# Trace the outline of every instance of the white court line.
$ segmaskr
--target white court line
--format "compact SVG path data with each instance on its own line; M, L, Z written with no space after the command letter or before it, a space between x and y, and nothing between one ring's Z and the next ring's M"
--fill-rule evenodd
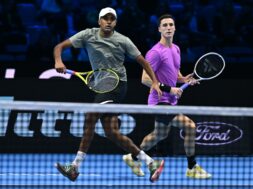
M59 172L58 174L56 173L0 173L0 176L62 176ZM89 176L96 177L100 177L103 175L95 173L90 173L88 174L81 174L78 176Z

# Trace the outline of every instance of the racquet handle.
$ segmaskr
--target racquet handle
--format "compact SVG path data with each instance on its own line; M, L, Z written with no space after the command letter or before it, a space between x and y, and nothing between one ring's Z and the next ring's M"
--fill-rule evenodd
M67 69L66 68L66 73L71 74L73 75L75 72L71 70Z
M184 90L185 89L191 84L188 83L183 84L181 87L180 85L180 89ZM178 100L178 96L176 96L177 101Z
M186 83L181 86L180 87L183 91L185 89L191 84L188 83Z

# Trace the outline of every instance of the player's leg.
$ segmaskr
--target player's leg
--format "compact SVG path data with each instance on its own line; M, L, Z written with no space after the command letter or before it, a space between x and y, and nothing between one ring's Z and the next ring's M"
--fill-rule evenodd
M129 158L123 156L124 161L126 161L128 165L129 166L130 166L133 172L138 176L144 176L144 175L143 171L139 168L141 167L141 163L139 160L138 162L128 161ZM105 127L104 129L107 136L109 138L112 140L114 139L109 135L112 135L112 132L115 132L115 128L108 128L112 126L109 126L107 129L106 124L105 125L104 123ZM133 145L127 145L127 147L124 147L124 143L122 148L126 151L135 151L133 152L137 155L139 153L139 149L135 147L132 149L128 149L128 148ZM118 121L118 118L114 117L112 117L111 120L111 122ZM107 118L107 120L106 119L105 117L105 122L107 121L111 118ZM112 127L118 127L118 125L116 124ZM131 143L132 143L132 141L128 141ZM118 132L117 130L116 132ZM122 137L124 137L123 135ZM125 144L126 142L127 142L126 140ZM131 154L130 155L131 157Z
M181 114L177 116L171 121L171 125L176 127L180 129L183 129L185 133L184 141L184 145L185 151L187 157L190 157L195 155L195 144L196 128L195 124L191 119L184 115ZM194 166L193 164L190 168Z
M153 147L160 141L166 138L167 138L168 135L170 131L170 125L169 123L171 119L171 117L166 115L167 116L156 116L155 120L154 129L152 132L145 136L140 146L140 149L144 151L148 151L149 150ZM133 173L137 175L138 176L144 176L144 172L142 170L140 165L140 161L137 160L139 159L132 154L125 154L127 155L123 155L123 161L132 169Z
M154 160L150 157L143 151L142 151L134 144L130 138L121 134L118 128L118 117L114 115L112 115L104 114L102 118L101 118L104 131L105 131L105 135L111 140L118 145L123 149L128 152L129 152L139 159L141 161L145 162L145 163L148 167L150 171L150 181L153 182L159 179L159 177L162 172L164 165L164 161L158 161Z
M101 119L101 120L106 137L114 142L122 148L124 150L133 152L136 156L140 151L128 137L123 135L119 132L118 123L118 117L117 115L107 114L103 114L103 116Z
M168 123L161 122L157 120L155 120L155 124L154 129L151 133L145 136L140 146L141 149L145 151L147 151L151 149L153 147L159 142L167 137L170 131L170 125L166 124Z
M194 122L188 117L182 114L181 114L177 116L171 121L171 125L172 125L181 129L183 129L185 134L184 139L184 147L187 158L188 166L186 173L186 176L192 178L202 178L204 179L212 177L210 176L212 175L208 173L202 168L197 164L195 157L195 142L196 130L196 126Z
M58 163L56 165L57 169L65 176L69 178L71 181L75 181L78 176L79 172L78 171L78 167L80 167L81 163L84 159L87 151L93 138L95 129L95 125L101 114L93 113L88 113L90 114L86 114L84 126L84 133L80 144L79 149L74 160L71 164L62 165ZM127 89L127 83L125 82L120 82L118 86L113 92L101 94L96 94L94 98L94 103L98 103L102 104L114 102L120 102L125 96Z
M79 149L75 158L73 162L69 164L63 165L62 165L59 163L56 164L56 167L60 173L61 173L72 181L75 181L77 178L79 174L79 172L78 170L81 164L85 157L92 140L94 135L95 125L99 117L99 114L95 113L89 113L85 115L84 131L83 136L80 143Z

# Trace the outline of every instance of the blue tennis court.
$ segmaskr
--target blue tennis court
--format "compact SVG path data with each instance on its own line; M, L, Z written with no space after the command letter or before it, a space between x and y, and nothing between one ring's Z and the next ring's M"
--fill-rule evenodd
M56 161L63 163L67 160L71 161L75 154L1 154L0 159L0 182L1 188L59 188L132 188L149 188L153 187L158 188L236 188L253 188L253 156L214 156L216 157L201 156L197 157L198 162L214 176L210 179L206 180L194 180L185 177L186 161L184 156L165 157L165 166L163 174L160 177L159 181L152 183L149 182L149 173L145 165L143 168L146 174L144 177L136 177L121 159L122 155L88 155L85 161L81 166L79 178L74 182L72 182L58 173L54 165Z

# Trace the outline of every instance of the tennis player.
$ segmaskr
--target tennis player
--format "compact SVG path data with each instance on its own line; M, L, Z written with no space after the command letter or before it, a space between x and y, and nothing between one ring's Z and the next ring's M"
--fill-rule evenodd
M160 83L160 88L163 92L161 98L155 90L151 90L148 99L148 105L177 105L177 99L181 97L183 91L175 85L178 83L185 83L190 82L191 85L199 83L194 79L192 73L184 77L180 71L180 50L178 46L173 43L173 37L176 29L175 26L174 19L171 15L167 14L161 16L159 19L158 29L161 35L160 41L151 48L146 55L146 59L150 62L151 66L155 73ZM196 179L204 179L209 178L212 176L198 165L195 159L195 133L196 127L194 122L187 116L181 114L174 117L160 115L155 118L154 130L144 138L140 146L143 151L147 151L157 144L160 141L166 138L172 126L185 130L184 146L188 163L188 167L185 176ZM144 173L141 169L141 165L137 158L132 154L123 155L123 160L130 166L135 174L143 177ZM142 83L147 86L151 87L151 80L144 70L142 77Z
M60 43L54 48L55 68L59 73L66 73L66 68L62 61L61 56L63 49L73 46L75 48L86 48L91 63L92 69L110 68L117 72L120 78L120 82L116 89L111 92L103 94L96 94L95 97L94 102L103 104L108 103L121 103L125 96L127 89L127 79L126 70L123 64L126 56L136 60L144 69L152 80L152 87L159 95L163 94L159 87L159 84L149 63L143 57L140 52L130 39L114 30L117 22L117 15L115 10L109 7L102 9L99 14L98 24L101 27L97 28L86 29L74 35L68 39ZM78 170L85 157L93 137L96 123L99 118L101 120L105 134L108 138L120 146L124 150L133 154L146 164L150 171L150 181L153 182L157 180L162 171L164 164L164 160L154 160L143 151L142 151L127 137L122 135L119 131L117 115L107 114L90 113L85 116L84 133L79 148L75 158L71 164L62 165L59 163L56 164L58 171L72 181L76 180L79 174Z

